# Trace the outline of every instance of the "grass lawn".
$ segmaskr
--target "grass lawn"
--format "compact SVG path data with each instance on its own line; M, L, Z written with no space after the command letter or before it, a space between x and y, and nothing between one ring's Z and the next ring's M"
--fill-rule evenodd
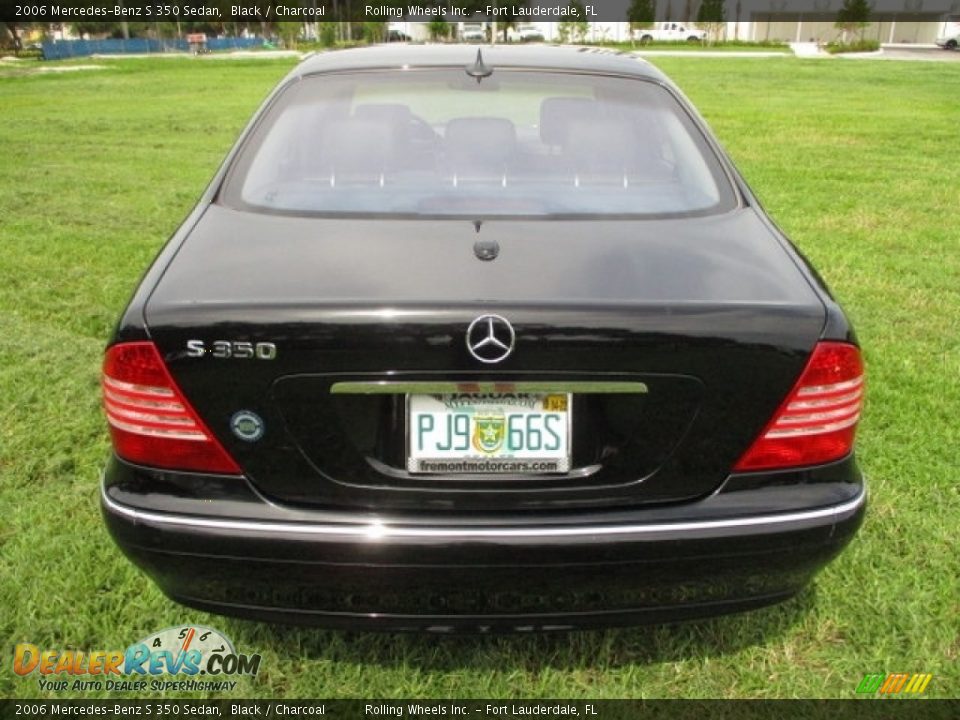
M11 670L13 644L28 641L45 648L119 649L152 632L184 622L219 627L243 651L264 654L258 679L242 681L236 697L444 696L448 697L850 697L865 672L934 672L928 696L960 697L960 532L960 162L960 66L939 63L806 61L797 59L701 59L672 57L657 60L701 109L771 213L820 269L856 324L868 363L869 392L859 448L873 498L866 524L850 548L802 595L780 607L692 624L546 636L444 638L347 634L245 622L195 612L169 602L118 552L99 521L97 476L109 448L99 404L98 376L103 344L140 274L195 200L239 130L291 61L97 60L107 69L0 77L0 434L0 697L38 697L36 678L21 680Z

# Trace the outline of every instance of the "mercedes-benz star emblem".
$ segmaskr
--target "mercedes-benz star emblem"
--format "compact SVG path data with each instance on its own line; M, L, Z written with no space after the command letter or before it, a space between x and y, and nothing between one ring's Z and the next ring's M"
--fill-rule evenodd
M511 324L503 317L496 315L483 315L478 317L469 325L466 335L466 341L467 349L473 357L483 363L491 364L499 362L507 358L513 350L515 342L515 333Z

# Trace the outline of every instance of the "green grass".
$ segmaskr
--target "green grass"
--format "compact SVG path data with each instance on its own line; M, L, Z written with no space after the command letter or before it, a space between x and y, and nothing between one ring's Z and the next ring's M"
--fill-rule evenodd
M99 521L97 477L109 447L98 405L98 371L103 344L139 275L190 207L257 103L289 66L290 61L103 60L104 70L0 77L0 419L0 696L38 697L37 680L16 678L11 670L13 644L26 641L53 648L115 649L163 627L192 621L222 629L242 650L263 652L262 674L242 684L236 696L849 697L865 672L933 672L930 696L960 697L960 603L957 592L960 569L960 218L957 206L960 171L956 156L960 110L960 67L936 63L827 63L789 58L771 60L666 58L657 61L699 106L773 216L820 269L854 320L865 350L870 388L860 439L861 462L871 482L872 502L866 524L853 544L800 597L777 608L690 624L551 636L435 638L337 633L267 625L206 615L171 603L118 552Z

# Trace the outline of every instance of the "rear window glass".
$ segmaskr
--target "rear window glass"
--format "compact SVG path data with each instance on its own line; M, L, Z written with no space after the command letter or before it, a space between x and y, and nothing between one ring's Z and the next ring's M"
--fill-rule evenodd
M669 92L654 82L583 74L499 69L479 83L457 68L445 69L343 73L308 76L286 89L242 148L228 178L222 201L231 206L278 212L327 215L554 216L602 215L655 216L702 214L733 208L736 198L716 158L686 113Z

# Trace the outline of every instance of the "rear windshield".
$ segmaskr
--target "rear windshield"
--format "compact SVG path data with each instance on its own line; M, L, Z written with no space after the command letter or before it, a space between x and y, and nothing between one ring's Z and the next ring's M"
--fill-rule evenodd
M736 199L714 153L672 94L654 82L585 74L499 69L479 83L461 68L445 69L343 73L307 76L284 91L244 145L230 173L222 200L233 207L299 214L379 216L386 215L494 217L501 216L673 216L718 212L734 207Z

